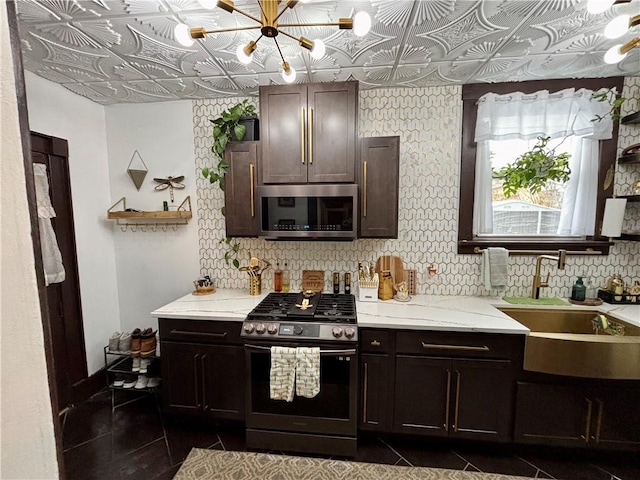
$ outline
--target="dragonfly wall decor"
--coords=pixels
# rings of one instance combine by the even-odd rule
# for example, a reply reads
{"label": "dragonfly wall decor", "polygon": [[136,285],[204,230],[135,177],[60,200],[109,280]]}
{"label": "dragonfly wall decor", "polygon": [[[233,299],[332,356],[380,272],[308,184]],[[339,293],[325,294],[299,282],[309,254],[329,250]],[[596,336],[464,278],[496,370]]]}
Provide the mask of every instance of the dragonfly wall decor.
{"label": "dragonfly wall decor", "polygon": [[172,177],[174,176],[169,176],[165,178],[154,178],[153,181],[160,183],[154,187],[155,190],[164,190],[169,188],[170,193],[170,197],[172,204],[174,201],[174,189],[181,189],[185,188],[185,184],[181,183],[184,179],[184,176],[180,176]]}

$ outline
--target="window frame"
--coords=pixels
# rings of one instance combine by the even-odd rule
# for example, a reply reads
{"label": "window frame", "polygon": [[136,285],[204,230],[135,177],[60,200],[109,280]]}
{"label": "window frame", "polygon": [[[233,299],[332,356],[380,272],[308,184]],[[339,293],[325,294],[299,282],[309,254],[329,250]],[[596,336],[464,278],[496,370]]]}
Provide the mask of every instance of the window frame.
{"label": "window frame", "polygon": [[[478,106],[477,101],[483,95],[490,92],[502,95],[518,91],[528,94],[541,90],[548,90],[552,93],[569,88],[585,88],[595,91],[602,88],[614,88],[621,94],[624,82],[624,76],[593,79],[575,79],[541,80],[522,82],[467,84],[462,86],[462,100],[463,104],[461,158],[459,179],[458,230],[458,254],[479,254],[481,249],[492,247],[503,247],[513,250],[523,250],[532,251],[531,256],[540,251],[563,249],[571,251],[592,251],[608,254],[612,242],[607,238],[596,234],[579,240],[566,240],[531,238],[530,240],[518,239],[480,239],[473,236],[473,212],[475,184],[475,168],[477,145],[474,140]],[[600,141],[598,185],[602,185],[609,170],[613,168],[614,176],[616,164],[619,122],[614,120],[612,139]],[[596,207],[595,232],[600,232],[606,198],[613,197],[615,177],[608,189],[599,189]]]}

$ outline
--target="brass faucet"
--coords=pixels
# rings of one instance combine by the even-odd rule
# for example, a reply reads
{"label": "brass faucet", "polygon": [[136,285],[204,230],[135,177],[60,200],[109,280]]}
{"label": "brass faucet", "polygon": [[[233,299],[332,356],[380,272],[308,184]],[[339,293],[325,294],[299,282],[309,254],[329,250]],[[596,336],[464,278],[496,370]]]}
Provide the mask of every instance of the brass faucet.
{"label": "brass faucet", "polygon": [[553,260],[557,262],[557,268],[561,270],[565,269],[566,259],[566,250],[559,248],[557,256],[547,255],[541,255],[537,257],[535,274],[533,280],[532,293],[531,298],[538,299],[540,292],[540,288],[548,287],[549,275],[548,273],[544,282],[541,276],[541,264],[543,259]]}

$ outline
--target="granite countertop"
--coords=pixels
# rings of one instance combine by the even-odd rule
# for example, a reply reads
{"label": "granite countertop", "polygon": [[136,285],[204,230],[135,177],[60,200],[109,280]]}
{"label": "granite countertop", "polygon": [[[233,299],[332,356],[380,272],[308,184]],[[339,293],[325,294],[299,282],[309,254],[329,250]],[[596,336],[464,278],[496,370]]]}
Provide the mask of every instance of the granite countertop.
{"label": "granite countertop", "polygon": [[[416,295],[408,302],[399,302],[394,300],[373,302],[357,302],[358,327],[367,328],[386,328],[470,332],[502,333],[511,334],[529,334],[529,329],[496,308],[569,309],[579,309],[594,310],[611,315],[621,320],[640,326],[640,305],[614,305],[605,303],[599,306],[562,306],[512,305],[497,297],[448,296]],[[245,290],[218,289],[214,294],[197,296],[188,294],[150,313],[155,317],[200,320],[214,320],[243,321],[248,313],[266,296],[268,292],[253,297]]]}

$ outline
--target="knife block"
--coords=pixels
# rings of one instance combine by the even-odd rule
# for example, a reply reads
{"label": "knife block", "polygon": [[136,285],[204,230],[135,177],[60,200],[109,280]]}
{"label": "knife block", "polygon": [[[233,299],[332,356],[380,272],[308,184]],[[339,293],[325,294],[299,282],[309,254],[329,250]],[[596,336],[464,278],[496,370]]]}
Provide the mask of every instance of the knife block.
{"label": "knife block", "polygon": [[379,278],[377,272],[371,280],[366,280],[358,279],[358,300],[364,302],[377,302],[378,297]]}

